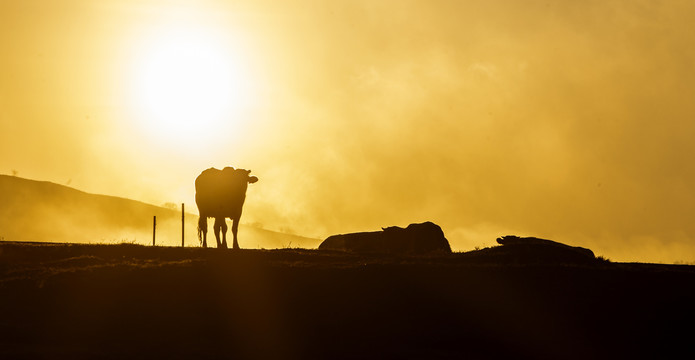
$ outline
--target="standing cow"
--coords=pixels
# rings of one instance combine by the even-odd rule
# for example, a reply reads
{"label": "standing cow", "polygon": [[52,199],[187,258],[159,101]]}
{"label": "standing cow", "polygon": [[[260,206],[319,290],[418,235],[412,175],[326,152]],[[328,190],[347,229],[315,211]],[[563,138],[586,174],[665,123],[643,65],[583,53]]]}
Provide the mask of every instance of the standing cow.
{"label": "standing cow", "polygon": [[[212,168],[205,170],[197,177],[195,182],[196,194],[195,198],[200,216],[198,224],[198,235],[200,240],[202,231],[202,246],[207,248],[207,218],[211,217],[215,219],[214,230],[218,248],[227,248],[226,235],[227,227],[225,219],[230,218],[233,222],[232,226],[233,240],[233,249],[238,249],[237,235],[238,227],[243,205],[245,200],[248,183],[254,183],[258,181],[257,176],[250,176],[250,170],[238,169],[231,167],[226,167],[222,170]],[[220,230],[222,234],[222,241],[220,241]]]}

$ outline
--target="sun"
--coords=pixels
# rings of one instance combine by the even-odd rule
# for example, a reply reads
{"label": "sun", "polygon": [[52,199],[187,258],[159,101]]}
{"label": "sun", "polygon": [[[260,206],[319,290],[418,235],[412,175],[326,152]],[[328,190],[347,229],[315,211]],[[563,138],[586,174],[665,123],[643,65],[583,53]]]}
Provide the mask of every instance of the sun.
{"label": "sun", "polygon": [[139,51],[134,73],[134,87],[132,92],[139,122],[146,131],[160,140],[173,142],[192,141],[202,141],[215,135],[230,127],[232,122],[238,122],[238,110],[248,103],[249,89],[251,82],[243,60],[229,48],[229,41],[209,30],[183,27],[160,31],[147,39]]}

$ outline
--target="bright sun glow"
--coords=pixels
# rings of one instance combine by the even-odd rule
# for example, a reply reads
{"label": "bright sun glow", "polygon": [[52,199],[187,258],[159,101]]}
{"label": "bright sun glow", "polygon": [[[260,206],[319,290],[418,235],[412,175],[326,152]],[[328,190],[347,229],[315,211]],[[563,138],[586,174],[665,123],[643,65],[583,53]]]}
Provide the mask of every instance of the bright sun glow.
{"label": "bright sun glow", "polygon": [[247,104],[249,91],[245,91],[251,83],[241,58],[229,50],[229,42],[211,32],[188,28],[170,29],[159,33],[148,40],[141,49],[136,66],[134,95],[140,121],[149,133],[161,140],[197,144],[230,127],[230,123],[239,123],[237,111]]}

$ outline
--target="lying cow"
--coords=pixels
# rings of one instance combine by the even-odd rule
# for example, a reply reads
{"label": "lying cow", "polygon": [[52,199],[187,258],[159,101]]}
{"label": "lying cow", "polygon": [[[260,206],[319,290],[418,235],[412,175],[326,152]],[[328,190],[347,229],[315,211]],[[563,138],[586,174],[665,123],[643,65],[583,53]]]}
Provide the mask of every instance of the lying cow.
{"label": "lying cow", "polygon": [[404,228],[394,226],[385,228],[381,231],[344,234],[330,236],[319,245],[319,250],[336,250],[363,253],[423,254],[437,251],[451,253],[451,248],[440,227],[431,222],[416,224],[411,224]]}

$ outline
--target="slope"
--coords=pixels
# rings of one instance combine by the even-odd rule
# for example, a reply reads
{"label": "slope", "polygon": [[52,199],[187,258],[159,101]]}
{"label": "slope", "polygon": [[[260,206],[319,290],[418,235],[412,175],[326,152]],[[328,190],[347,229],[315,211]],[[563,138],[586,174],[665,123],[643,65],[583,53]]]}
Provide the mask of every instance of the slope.
{"label": "slope", "polygon": [[[120,197],[92,194],[51,182],[30,180],[13,176],[0,175],[0,239],[8,241],[23,241],[85,243],[119,243],[123,242],[145,244],[151,244],[153,216],[157,216],[156,245],[181,246],[181,211],[174,210]],[[240,246],[247,248],[316,247],[320,240],[270,231],[241,224],[239,232]],[[198,246],[197,231],[198,215],[185,213],[185,242],[187,246]]]}

